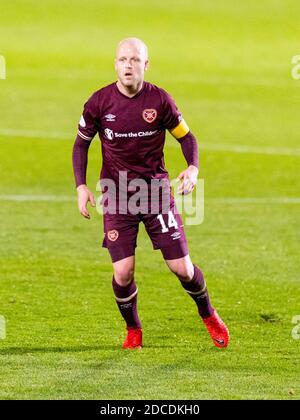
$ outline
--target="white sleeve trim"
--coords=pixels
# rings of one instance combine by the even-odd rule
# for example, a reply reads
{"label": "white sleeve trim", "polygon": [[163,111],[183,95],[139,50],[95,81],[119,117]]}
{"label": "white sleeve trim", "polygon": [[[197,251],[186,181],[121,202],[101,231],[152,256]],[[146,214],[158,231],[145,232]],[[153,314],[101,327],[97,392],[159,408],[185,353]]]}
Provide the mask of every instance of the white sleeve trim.
{"label": "white sleeve trim", "polygon": [[79,129],[78,132],[77,132],[80,137],[85,140],[90,141],[94,138],[92,137],[88,137],[81,133]]}

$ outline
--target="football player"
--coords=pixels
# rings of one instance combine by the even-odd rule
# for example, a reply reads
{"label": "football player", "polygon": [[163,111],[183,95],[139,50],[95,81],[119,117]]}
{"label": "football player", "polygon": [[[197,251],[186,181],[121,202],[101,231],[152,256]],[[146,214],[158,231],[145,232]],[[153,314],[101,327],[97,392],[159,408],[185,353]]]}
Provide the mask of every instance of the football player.
{"label": "football player", "polygon": [[[142,346],[142,327],[137,308],[138,289],[135,280],[134,272],[135,264],[135,252],[139,223],[143,222],[155,250],[159,249],[171,272],[175,274],[185,290],[196,303],[200,315],[215,345],[220,348],[226,348],[230,339],[228,329],[211,304],[204,276],[199,267],[191,261],[182,220],[177,210],[171,190],[168,173],[165,167],[163,153],[166,129],[178,140],[188,166],[177,176],[180,183],[177,191],[181,194],[190,194],[196,185],[198,174],[198,149],[197,142],[171,96],[164,90],[144,80],[144,76],[149,66],[147,45],[137,38],[126,38],[119,43],[116,51],[115,66],[117,81],[96,91],[85,104],[73,150],[73,164],[78,196],[78,205],[82,216],[89,219],[88,202],[95,207],[95,198],[86,183],[86,175],[89,145],[97,132],[101,142],[103,161],[100,177],[102,187],[107,180],[115,182],[115,205],[111,206],[111,211],[104,212],[104,235],[103,246],[107,248],[111,256],[113,267],[112,285],[117,305],[126,323],[127,335],[122,348],[139,350]],[[133,194],[129,187],[124,199],[120,199],[120,190],[126,190],[129,184],[135,181],[140,185],[145,185],[143,199],[148,211],[131,212],[127,205]],[[149,211],[150,202],[153,198],[151,186],[155,180],[166,187],[168,197],[167,208],[162,199],[157,197],[157,211]],[[120,182],[120,176],[124,182]]]}

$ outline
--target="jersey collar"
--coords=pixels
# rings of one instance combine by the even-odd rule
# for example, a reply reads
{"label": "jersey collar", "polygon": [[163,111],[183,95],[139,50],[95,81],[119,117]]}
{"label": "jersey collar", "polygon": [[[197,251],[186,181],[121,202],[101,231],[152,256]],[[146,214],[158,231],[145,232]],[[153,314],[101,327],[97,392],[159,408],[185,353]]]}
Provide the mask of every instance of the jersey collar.
{"label": "jersey collar", "polygon": [[146,83],[144,80],[143,83],[142,87],[139,92],[135,95],[131,97],[129,97],[121,92],[118,88],[117,86],[117,82],[114,83],[115,89],[121,96],[129,100],[134,99],[141,95],[145,89]]}

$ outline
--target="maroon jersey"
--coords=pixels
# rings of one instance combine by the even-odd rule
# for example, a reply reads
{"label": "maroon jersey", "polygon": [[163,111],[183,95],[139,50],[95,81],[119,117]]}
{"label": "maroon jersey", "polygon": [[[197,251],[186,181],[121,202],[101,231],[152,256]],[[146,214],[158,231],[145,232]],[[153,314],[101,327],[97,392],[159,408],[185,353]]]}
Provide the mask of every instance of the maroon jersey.
{"label": "maroon jersey", "polygon": [[144,82],[142,88],[135,96],[130,98],[121,93],[117,87],[116,83],[111,84],[95,92],[86,103],[78,128],[79,136],[90,142],[98,131],[102,146],[103,163],[101,173],[101,179],[110,178],[118,182],[119,176],[119,171],[127,171],[128,180],[142,178],[146,180],[168,178],[168,173],[164,165],[164,156],[163,151],[165,140],[165,130],[175,128],[180,122],[182,117],[170,95],[162,89],[148,82]]}

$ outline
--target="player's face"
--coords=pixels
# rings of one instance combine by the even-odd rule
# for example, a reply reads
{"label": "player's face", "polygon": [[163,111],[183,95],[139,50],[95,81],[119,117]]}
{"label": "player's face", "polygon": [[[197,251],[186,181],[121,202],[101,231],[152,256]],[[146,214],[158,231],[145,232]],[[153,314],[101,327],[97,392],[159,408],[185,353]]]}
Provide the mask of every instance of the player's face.
{"label": "player's face", "polygon": [[116,57],[115,62],[115,67],[119,80],[124,87],[129,88],[136,88],[144,79],[144,73],[148,66],[148,62],[144,48],[141,46],[129,43],[124,43],[119,46]]}

